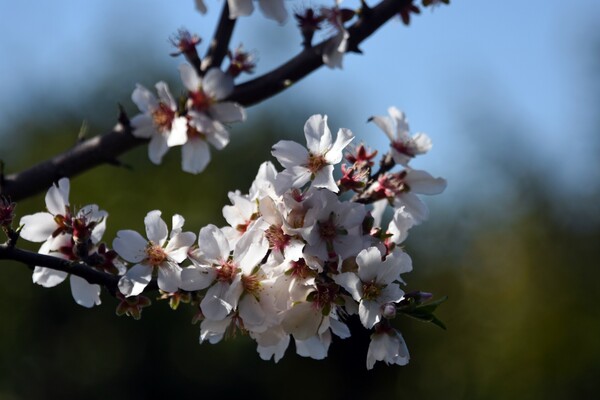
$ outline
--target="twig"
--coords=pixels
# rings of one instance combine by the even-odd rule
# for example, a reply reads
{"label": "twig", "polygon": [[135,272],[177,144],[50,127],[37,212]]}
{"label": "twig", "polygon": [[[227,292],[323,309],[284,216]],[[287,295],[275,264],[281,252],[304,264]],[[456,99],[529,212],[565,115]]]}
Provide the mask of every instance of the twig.
{"label": "twig", "polygon": [[224,0],[224,4],[219,21],[209,48],[205,57],[202,63],[202,67],[201,74],[207,71],[212,67],[220,67],[228,51],[231,38],[237,19],[229,19],[229,9],[228,2]]}

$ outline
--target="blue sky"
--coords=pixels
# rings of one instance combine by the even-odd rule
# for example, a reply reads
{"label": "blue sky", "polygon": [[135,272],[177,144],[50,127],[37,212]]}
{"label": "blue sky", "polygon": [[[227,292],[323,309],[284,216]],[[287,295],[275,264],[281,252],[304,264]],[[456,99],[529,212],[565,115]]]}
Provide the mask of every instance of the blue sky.
{"label": "blue sky", "polygon": [[[340,126],[349,127],[374,147],[384,151],[386,144],[383,134],[365,122],[370,115],[383,114],[392,104],[406,111],[413,131],[426,131],[435,142],[432,152],[414,165],[450,179],[450,193],[457,193],[487,177],[472,173],[482,160],[481,145],[511,146],[505,141],[489,141],[468,129],[469,121],[483,110],[508,129],[507,140],[516,134],[515,146],[531,147],[532,161],[547,164],[563,185],[579,188],[599,174],[589,170],[590,161],[596,158],[594,148],[589,145],[595,111],[589,106],[593,98],[587,88],[591,74],[591,39],[600,35],[596,26],[600,16],[600,2],[591,0],[558,1],[538,0],[528,1],[454,0],[451,5],[425,11],[414,18],[409,28],[393,20],[361,45],[365,55],[350,54],[345,58],[343,71],[321,69],[283,94],[249,110],[249,116],[267,110],[279,101],[301,97],[309,99],[309,112],[329,114],[333,130]],[[167,57],[171,49],[166,39],[182,25],[205,39],[200,49],[204,52],[220,10],[221,0],[206,0],[210,12],[205,17],[194,11],[193,0],[85,0],[56,0],[52,2],[22,0],[0,3],[3,22],[0,26],[0,81],[3,107],[0,111],[0,137],[6,138],[11,116],[19,109],[39,107],[29,104],[33,97],[45,96],[50,101],[70,103],[76,95],[86,95],[110,68],[127,68],[127,57],[143,58],[149,63],[166,63],[175,69],[181,60]],[[250,18],[242,18],[236,28],[233,45],[242,42],[247,49],[256,49],[260,62],[257,73],[266,71],[300,50],[295,24],[291,19],[282,27],[256,13]],[[306,1],[287,1],[288,9],[293,10]],[[119,57],[114,54],[114,42],[119,44]],[[353,6],[359,2],[346,0],[344,4]],[[155,82],[140,82],[150,87]]]}

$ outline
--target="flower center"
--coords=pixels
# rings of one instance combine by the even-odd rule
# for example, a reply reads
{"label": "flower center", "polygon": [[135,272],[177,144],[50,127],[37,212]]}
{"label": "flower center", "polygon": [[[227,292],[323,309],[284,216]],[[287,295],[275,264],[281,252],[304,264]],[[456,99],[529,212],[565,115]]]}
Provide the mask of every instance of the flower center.
{"label": "flower center", "polygon": [[309,158],[306,167],[310,170],[312,174],[315,174],[325,166],[328,165],[328,164],[323,155],[317,155],[309,154]]}
{"label": "flower center", "polygon": [[286,235],[283,231],[281,227],[273,225],[266,230],[265,235],[270,245],[270,248],[281,251],[288,245],[290,240],[290,236]]}
{"label": "flower center", "polygon": [[189,98],[191,99],[193,108],[198,111],[204,111],[208,109],[213,103],[213,99],[209,96],[201,89],[197,90],[199,91],[189,93]]}
{"label": "flower center", "polygon": [[394,149],[400,153],[410,157],[415,157],[416,153],[416,148],[415,150],[414,142],[411,140],[405,142],[398,140],[400,141],[395,141],[391,143],[391,145]]}
{"label": "flower center", "polygon": [[162,263],[167,259],[167,255],[164,250],[160,245],[152,244],[154,243],[150,243],[146,249],[147,259],[149,263],[153,266],[158,266]]}
{"label": "flower center", "polygon": [[243,275],[241,279],[242,283],[242,285],[245,291],[253,295],[257,295],[260,290],[260,282],[257,276],[255,275],[248,275],[250,276]]}
{"label": "flower center", "polygon": [[372,282],[367,282],[369,283],[363,283],[363,299],[368,300],[373,300],[377,299],[380,295],[381,293],[381,289],[376,283]]}
{"label": "flower center", "polygon": [[237,274],[238,270],[237,266],[233,262],[232,260],[228,260],[227,262],[223,263],[217,271],[217,275],[216,279],[221,282],[227,282],[231,283],[235,275]]}
{"label": "flower center", "polygon": [[336,237],[338,233],[337,228],[334,221],[334,213],[332,212],[327,220],[322,222],[318,222],[319,229],[319,233],[322,239],[326,241],[331,241]]}
{"label": "flower center", "polygon": [[158,127],[159,131],[166,131],[171,130],[172,121],[174,120],[175,116],[175,112],[168,107],[168,106],[161,102],[157,108],[152,112],[152,116],[154,124]]}
{"label": "flower center", "polygon": [[197,129],[197,128],[193,126],[188,123],[187,134],[188,140],[198,139],[205,140],[206,140],[206,135],[202,132],[198,130]]}

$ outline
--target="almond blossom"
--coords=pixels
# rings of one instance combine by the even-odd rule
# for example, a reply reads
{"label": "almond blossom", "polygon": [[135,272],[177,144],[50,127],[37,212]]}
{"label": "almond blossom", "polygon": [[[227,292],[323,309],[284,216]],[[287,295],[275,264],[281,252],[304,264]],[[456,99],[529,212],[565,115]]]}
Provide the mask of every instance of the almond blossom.
{"label": "almond blossom", "polygon": [[156,87],[159,96],[158,98],[143,86],[138,84],[132,95],[132,99],[142,113],[135,116],[130,121],[133,128],[132,134],[137,137],[141,138],[150,139],[148,150],[148,154],[151,161],[155,164],[160,164],[169,147],[180,145],[186,143],[187,119],[177,114],[177,104],[165,82],[157,82]]}
{"label": "almond blossom", "polygon": [[333,142],[331,132],[327,124],[327,115],[313,115],[305,122],[304,131],[307,144],[307,148],[294,141],[283,140],[274,145],[272,149],[272,154],[285,169],[276,176],[276,193],[281,194],[290,188],[299,188],[310,182],[312,187],[328,189],[336,194],[339,190],[333,177],[333,166],[342,160],[344,148],[353,140],[354,136],[349,129],[339,128],[335,142]]}
{"label": "almond blossom", "polygon": [[393,328],[386,325],[379,325],[371,336],[371,340],[368,348],[366,365],[368,370],[372,369],[376,361],[382,361],[388,364],[406,365],[409,360],[409,353],[405,342],[401,334]]}
{"label": "almond blossom", "polygon": [[155,210],[148,213],[145,218],[147,241],[138,232],[131,230],[122,230],[117,232],[117,237],[113,242],[113,247],[118,254],[128,262],[135,263],[118,282],[119,290],[127,297],[140,294],[149,283],[156,269],[158,276],[157,282],[160,289],[167,292],[174,292],[178,290],[181,280],[181,268],[178,264],[186,259],[188,250],[195,240],[196,236],[191,232],[181,232],[184,220],[180,215],[173,215],[173,228],[169,237],[167,225],[162,218],[160,210]]}

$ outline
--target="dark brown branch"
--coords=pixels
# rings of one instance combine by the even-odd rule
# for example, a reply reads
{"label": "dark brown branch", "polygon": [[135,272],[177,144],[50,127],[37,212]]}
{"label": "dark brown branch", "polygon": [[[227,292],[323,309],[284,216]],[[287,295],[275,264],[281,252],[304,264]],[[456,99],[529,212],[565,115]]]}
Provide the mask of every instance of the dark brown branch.
{"label": "dark brown branch", "polygon": [[[107,134],[83,141],[71,149],[51,159],[40,163],[22,172],[6,176],[0,187],[0,193],[11,197],[14,202],[45,190],[61,177],[72,177],[103,163],[116,164],[118,156],[147,141],[133,137],[127,127],[121,124],[119,129],[115,129]],[[323,65],[322,52],[326,44],[326,40],[313,48],[304,50],[292,59],[271,72],[236,87],[229,99],[245,106],[256,104],[282,91],[291,84],[295,83]],[[399,12],[402,8],[411,3],[411,0],[383,0],[366,15],[349,28],[349,50],[358,51],[358,45]],[[226,52],[226,46],[215,46],[215,51],[219,48]],[[212,54],[213,60],[218,60],[217,54]],[[220,43],[229,43],[229,39],[220,41]],[[228,23],[235,23],[227,18]]]}
{"label": "dark brown branch", "polygon": [[23,263],[32,267],[37,266],[41,266],[60,271],[67,272],[80,277],[92,284],[98,284],[104,286],[112,293],[116,292],[118,282],[120,277],[99,271],[81,262],[75,262],[43,254],[36,253],[14,247],[11,247],[5,244],[0,244],[0,259],[7,259],[17,261]]}
{"label": "dark brown branch", "polygon": [[220,67],[229,49],[229,45],[237,19],[229,19],[229,9],[228,2],[224,0],[224,5],[221,14],[220,19],[206,55],[204,59],[201,72],[205,72],[212,67]]}

